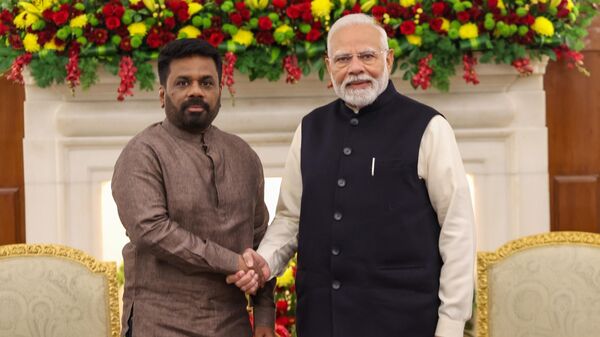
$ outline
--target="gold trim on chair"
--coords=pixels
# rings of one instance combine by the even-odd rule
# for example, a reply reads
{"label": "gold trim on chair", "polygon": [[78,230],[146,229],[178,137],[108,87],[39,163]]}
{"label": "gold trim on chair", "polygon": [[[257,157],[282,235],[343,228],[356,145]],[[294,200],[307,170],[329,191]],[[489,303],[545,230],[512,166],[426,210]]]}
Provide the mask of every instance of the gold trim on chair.
{"label": "gold trim on chair", "polygon": [[581,232],[552,232],[521,238],[507,243],[494,252],[479,252],[477,255],[477,288],[476,292],[477,314],[477,337],[489,337],[489,322],[488,318],[489,310],[488,293],[489,295],[488,282],[488,272],[491,266],[516,253],[535,247],[567,244],[600,247],[600,234]]}
{"label": "gold trim on chair", "polygon": [[95,274],[103,274],[107,277],[109,318],[110,325],[109,329],[111,337],[119,337],[120,333],[120,323],[118,286],[116,272],[116,262],[99,262],[93,257],[80,250],[61,245],[47,244],[16,244],[10,245],[0,246],[0,259],[7,257],[34,256],[46,256],[59,257],[78,262],[83,265]]}

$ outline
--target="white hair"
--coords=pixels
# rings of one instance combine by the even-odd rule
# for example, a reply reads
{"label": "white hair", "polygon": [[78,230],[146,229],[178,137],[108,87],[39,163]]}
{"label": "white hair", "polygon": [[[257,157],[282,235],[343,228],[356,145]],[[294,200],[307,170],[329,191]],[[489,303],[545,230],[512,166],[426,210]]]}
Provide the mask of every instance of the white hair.
{"label": "white hair", "polygon": [[388,43],[388,39],[386,31],[375,21],[373,17],[362,13],[356,13],[347,15],[337,20],[331,27],[328,33],[327,40],[327,52],[329,57],[332,58],[331,49],[331,42],[332,38],[336,32],[340,29],[344,27],[355,25],[370,25],[375,28],[380,34],[380,42],[383,49],[385,50],[389,49]]}

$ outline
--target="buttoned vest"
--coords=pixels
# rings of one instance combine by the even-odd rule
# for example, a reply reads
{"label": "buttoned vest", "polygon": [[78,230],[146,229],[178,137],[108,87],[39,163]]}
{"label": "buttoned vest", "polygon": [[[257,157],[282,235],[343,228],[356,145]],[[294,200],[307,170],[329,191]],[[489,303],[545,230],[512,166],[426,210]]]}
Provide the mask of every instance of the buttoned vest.
{"label": "buttoned vest", "polygon": [[297,330],[300,337],[433,337],[438,317],[437,311],[440,303],[438,295],[441,260],[438,246],[440,227],[428,196],[425,181],[418,176],[417,165],[421,139],[430,120],[438,113],[433,109],[399,94],[390,81],[388,87],[374,102],[356,114],[339,99],[308,114],[302,120],[301,167],[303,188],[299,232],[297,282]]}

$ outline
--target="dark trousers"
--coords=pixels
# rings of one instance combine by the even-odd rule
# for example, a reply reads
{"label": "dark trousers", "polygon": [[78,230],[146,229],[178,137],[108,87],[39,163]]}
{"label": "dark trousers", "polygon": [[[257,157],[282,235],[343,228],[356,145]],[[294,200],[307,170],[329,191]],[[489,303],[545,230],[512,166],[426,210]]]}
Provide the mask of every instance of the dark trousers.
{"label": "dark trousers", "polygon": [[132,313],[129,318],[128,321],[128,331],[126,333],[125,337],[131,337],[133,336],[132,331],[132,319],[133,313]]}

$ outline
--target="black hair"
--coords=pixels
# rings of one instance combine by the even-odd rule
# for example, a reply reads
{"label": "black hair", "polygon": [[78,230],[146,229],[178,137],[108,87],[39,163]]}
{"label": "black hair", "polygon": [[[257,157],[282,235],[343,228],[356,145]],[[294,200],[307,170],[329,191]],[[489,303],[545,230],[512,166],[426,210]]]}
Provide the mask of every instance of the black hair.
{"label": "black hair", "polygon": [[217,49],[203,39],[178,39],[167,43],[160,51],[158,59],[158,65],[159,81],[162,86],[166,86],[166,81],[170,71],[170,62],[175,59],[180,59],[193,56],[211,57],[216,65],[218,76],[218,83],[221,84],[222,68],[222,62],[221,57]]}

